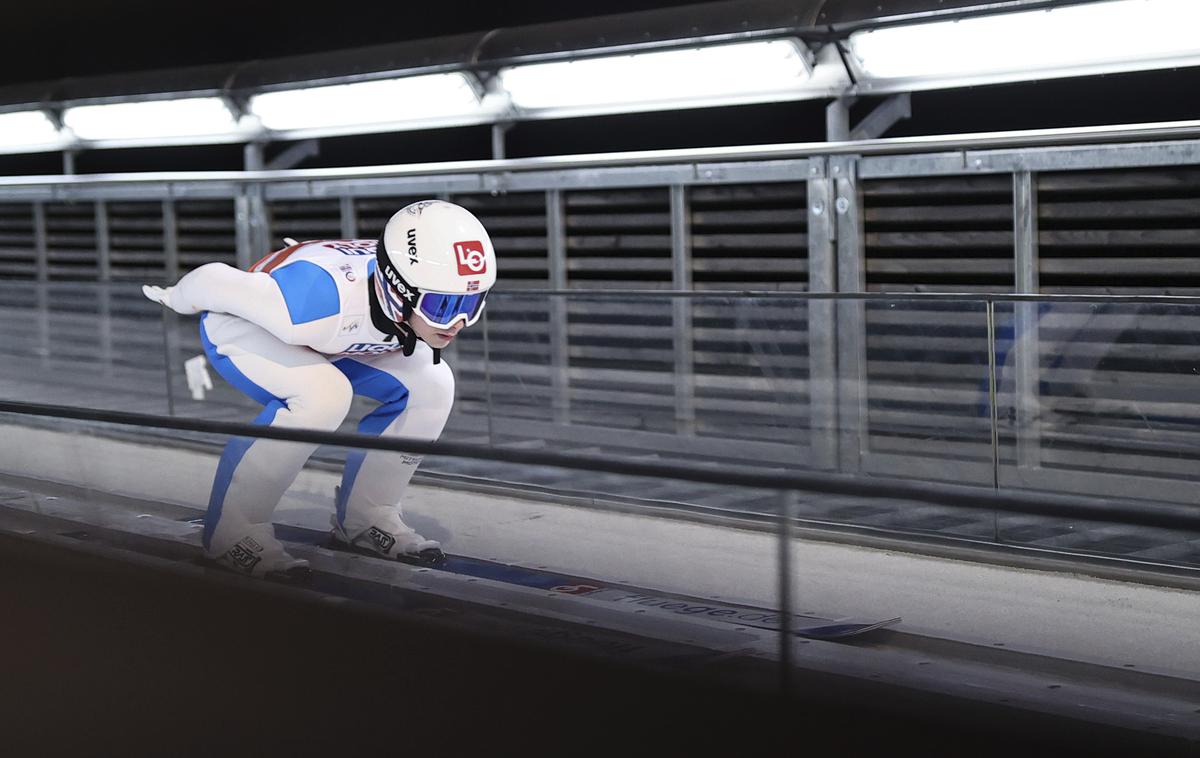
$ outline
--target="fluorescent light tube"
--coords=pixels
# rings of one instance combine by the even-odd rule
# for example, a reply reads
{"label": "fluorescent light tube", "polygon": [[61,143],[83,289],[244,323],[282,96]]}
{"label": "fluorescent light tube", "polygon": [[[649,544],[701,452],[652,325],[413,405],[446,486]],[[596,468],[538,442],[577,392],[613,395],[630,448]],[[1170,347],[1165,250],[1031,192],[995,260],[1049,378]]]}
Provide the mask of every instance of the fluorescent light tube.
{"label": "fluorescent light tube", "polygon": [[147,140],[182,137],[196,137],[222,135],[238,132],[237,125],[221,98],[184,98],[178,99],[77,106],[66,108],[63,117],[64,124],[71,129],[78,138],[90,141],[117,140]]}
{"label": "fluorescent light tube", "polygon": [[529,109],[648,104],[685,104],[689,101],[730,99],[737,100],[770,93],[788,94],[797,91],[808,79],[810,70],[796,44],[788,39],[720,45],[694,49],[653,52],[568,61],[521,65],[502,70],[500,74],[502,84],[516,106]]}
{"label": "fluorescent light tube", "polygon": [[292,130],[348,127],[408,121],[418,121],[472,114],[479,111],[480,100],[464,74],[446,73],[336,85],[331,85],[263,93],[252,96],[249,101],[249,109],[266,128],[274,130]]}
{"label": "fluorescent light tube", "polygon": [[1067,75],[1107,64],[1118,70],[1162,67],[1180,63],[1180,58],[1200,56],[1200,4],[1194,0],[1115,0],[1041,10],[1019,12],[860,31],[851,35],[848,43],[864,74],[871,78],[969,77],[973,75],[1016,73],[1054,73]]}
{"label": "fluorescent light tube", "polygon": [[56,147],[64,141],[63,137],[47,116],[39,111],[20,111],[0,114],[0,149],[15,147],[35,147],[39,146]]}

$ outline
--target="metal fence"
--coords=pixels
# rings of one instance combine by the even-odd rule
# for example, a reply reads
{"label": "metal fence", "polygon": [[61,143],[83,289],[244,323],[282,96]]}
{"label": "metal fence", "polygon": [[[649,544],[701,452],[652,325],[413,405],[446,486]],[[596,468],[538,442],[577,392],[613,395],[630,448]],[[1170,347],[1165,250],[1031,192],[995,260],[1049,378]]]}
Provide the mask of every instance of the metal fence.
{"label": "metal fence", "polygon": [[[464,337],[454,358],[468,388],[457,419],[485,408],[489,426],[525,437],[721,457],[736,449],[761,462],[839,471],[1191,502],[1191,390],[1197,360],[1190,300],[1006,300],[993,294],[1190,295],[1200,293],[1200,141],[1193,126],[738,149],[338,170],[0,179],[0,271],[16,288],[20,330],[45,328],[55,289],[75,283],[167,282],[198,264],[217,259],[244,266],[288,237],[373,237],[391,211],[418,197],[445,197],[474,210],[492,233],[500,256],[502,298],[492,300],[486,339]],[[109,352],[122,335],[80,316],[78,326],[53,337]],[[80,297],[101,312],[115,307],[105,287]],[[894,294],[891,300],[854,297],[869,292]],[[919,298],[930,293],[962,293],[954,298]]]}

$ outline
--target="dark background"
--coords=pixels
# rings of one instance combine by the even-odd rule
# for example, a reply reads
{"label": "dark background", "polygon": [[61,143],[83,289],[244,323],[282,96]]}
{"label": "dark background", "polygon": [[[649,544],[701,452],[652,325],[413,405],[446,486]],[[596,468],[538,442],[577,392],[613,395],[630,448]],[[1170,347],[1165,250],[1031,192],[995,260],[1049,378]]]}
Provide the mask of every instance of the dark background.
{"label": "dark background", "polygon": [[[174,3],[157,0],[23,0],[6,4],[0,16],[7,33],[0,48],[0,85],[200,64],[232,62],[362,46],[505,27],[692,4],[686,0],[606,0],[602,3],[537,0],[479,3],[450,0],[428,4],[353,0],[319,3],[309,0],[275,3],[226,0]],[[912,118],[893,127],[886,136],[899,136],[1200,119],[1200,73],[1193,68],[914,93]],[[515,125],[506,138],[508,157],[632,150],[823,141],[825,100],[797,102],[528,122]],[[340,166],[491,158],[490,127],[482,126],[322,139],[320,154],[300,167]],[[222,146],[93,151],[77,156],[77,172],[158,170],[241,169],[241,146]],[[0,174],[60,173],[61,155],[0,156]],[[857,119],[878,100],[865,99],[854,108]],[[268,158],[287,146],[279,143],[268,150]],[[1020,55],[1020,40],[1014,40],[1014,55]]]}

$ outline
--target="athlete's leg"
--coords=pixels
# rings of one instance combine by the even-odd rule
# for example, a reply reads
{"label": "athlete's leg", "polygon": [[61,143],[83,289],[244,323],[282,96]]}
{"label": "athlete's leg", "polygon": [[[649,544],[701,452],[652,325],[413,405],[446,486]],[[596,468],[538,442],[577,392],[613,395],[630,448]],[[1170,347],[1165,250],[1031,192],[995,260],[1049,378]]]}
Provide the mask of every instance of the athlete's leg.
{"label": "athlete's leg", "polygon": [[[454,376],[446,361],[433,364],[430,348],[419,342],[417,348],[409,358],[398,352],[374,356],[339,359],[334,365],[352,381],[355,393],[380,401],[380,405],[359,423],[359,432],[428,441],[439,438],[448,418],[454,401]],[[399,502],[421,460],[422,456],[376,451],[366,454],[356,452],[348,456],[337,505],[337,524],[351,537],[372,526],[386,528],[401,524]]]}
{"label": "athlete's leg", "polygon": [[[226,380],[265,406],[254,422],[278,427],[335,430],[346,416],[352,396],[350,382],[322,355],[307,348],[285,344],[266,331],[238,317],[209,313],[201,319],[201,336],[211,364]],[[270,514],[317,445],[252,438],[234,438],[228,443],[221,458],[214,481],[204,531],[204,545],[209,556],[222,556],[247,535],[270,534]]]}

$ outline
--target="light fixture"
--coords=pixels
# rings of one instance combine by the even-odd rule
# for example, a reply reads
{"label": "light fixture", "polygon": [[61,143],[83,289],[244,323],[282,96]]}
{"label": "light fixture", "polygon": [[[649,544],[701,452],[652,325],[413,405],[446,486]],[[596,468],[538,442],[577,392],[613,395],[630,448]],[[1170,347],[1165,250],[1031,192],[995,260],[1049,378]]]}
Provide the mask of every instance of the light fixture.
{"label": "light fixture", "polygon": [[40,111],[19,111],[0,114],[0,151],[10,148],[33,148],[38,147],[57,148],[64,142],[64,138],[48,117]]}
{"label": "light fixture", "polygon": [[253,95],[248,102],[249,110],[260,119],[263,126],[272,130],[293,130],[349,127],[410,121],[420,121],[469,115],[480,111],[480,100],[466,76],[460,73],[446,73],[276,91]]}
{"label": "light fixture", "polygon": [[877,79],[958,78],[1007,74],[1070,75],[1197,64],[1200,57],[1200,4],[1194,0],[1111,0],[1040,10],[1016,12],[859,31],[850,36],[848,45],[863,75]]}
{"label": "light fixture", "polygon": [[811,73],[807,62],[796,42],[789,40],[771,40],[756,42],[718,45],[699,48],[602,57],[572,61],[527,64],[504,69],[500,73],[501,84],[517,107],[529,109],[586,108],[590,106],[651,105],[672,107],[699,101],[749,101],[766,96],[786,97],[799,92]]}
{"label": "light fixture", "polygon": [[230,134],[238,131],[237,124],[222,99],[205,97],[73,106],[64,110],[63,121],[79,139],[90,141],[130,141],[213,136]]}

